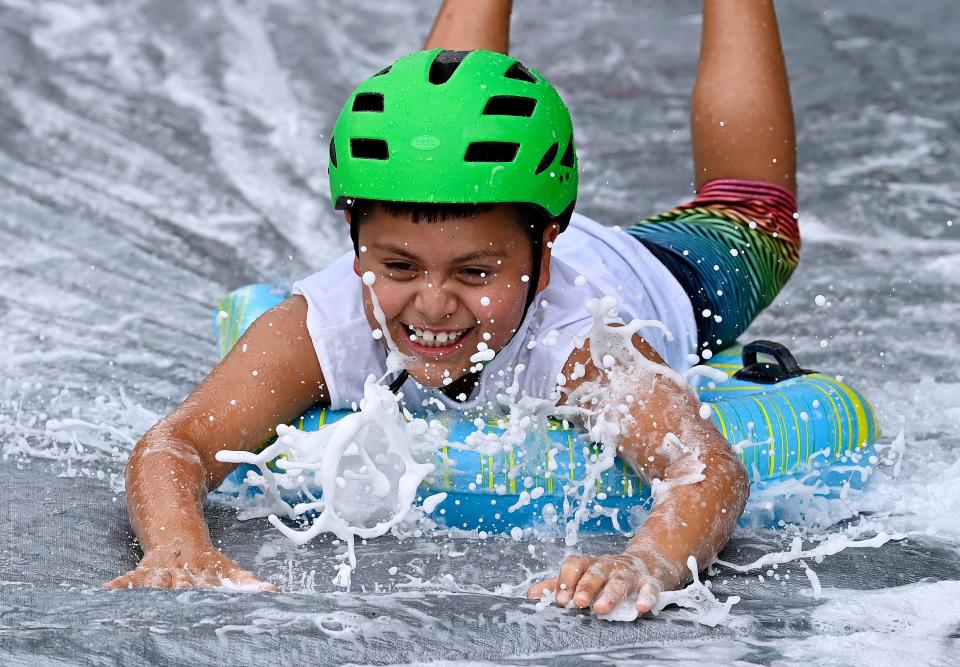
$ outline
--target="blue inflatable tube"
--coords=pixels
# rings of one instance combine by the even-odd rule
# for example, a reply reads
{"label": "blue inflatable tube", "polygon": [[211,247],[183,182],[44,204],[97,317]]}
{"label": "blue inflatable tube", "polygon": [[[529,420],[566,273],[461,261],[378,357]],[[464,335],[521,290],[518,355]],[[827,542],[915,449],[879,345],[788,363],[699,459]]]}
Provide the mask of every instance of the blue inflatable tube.
{"label": "blue inflatable tube", "polygon": [[[800,369],[786,348],[765,340],[729,348],[711,358],[710,365],[729,375],[725,383],[708,383],[698,390],[701,401],[710,405],[714,422],[739,455],[751,476],[753,492],[782,486],[784,490],[815,486],[820,496],[837,496],[849,489],[861,489],[877,459],[870,446],[880,437],[875,412],[862,395],[835,377]],[[477,430],[473,422],[461,421],[448,423],[451,445],[437,453],[436,469],[425,485],[422,496],[443,492],[449,494],[433,515],[449,527],[503,532],[544,523],[563,513],[566,484],[582,479],[589,461],[600,453],[599,446],[586,440],[583,433],[551,419],[547,442],[528,442],[524,449],[491,457],[455,446]],[[252,321],[289,296],[287,290],[260,284],[237,289],[220,303],[213,320],[222,358]],[[597,487],[599,506],[617,509],[620,529],[634,529],[651,502],[648,485],[618,458],[615,465],[603,473]],[[292,424],[302,430],[316,430],[341,418],[348,412],[316,408],[304,414]],[[745,513],[742,523],[775,525],[779,518],[775,508],[754,508]],[[615,528],[607,515],[597,515],[582,525],[581,530],[609,532]],[[249,467],[242,465],[230,475],[221,490],[240,489]],[[487,424],[484,431],[498,433],[496,424]],[[288,498],[292,504],[302,498]]]}

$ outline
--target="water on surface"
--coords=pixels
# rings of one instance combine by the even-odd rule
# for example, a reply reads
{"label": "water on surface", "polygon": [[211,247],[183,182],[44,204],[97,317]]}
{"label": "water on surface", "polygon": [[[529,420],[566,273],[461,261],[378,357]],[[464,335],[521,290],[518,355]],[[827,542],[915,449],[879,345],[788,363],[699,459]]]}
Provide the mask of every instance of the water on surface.
{"label": "water on surface", "polygon": [[[785,291],[749,332],[789,343],[805,366],[840,373],[877,403],[888,444],[903,420],[907,450],[898,479],[881,479],[874,494],[856,501],[883,528],[909,535],[880,549],[849,549],[810,566],[819,574],[824,597],[816,600],[799,564],[782,565],[775,574],[718,572],[712,581],[718,596],[741,595],[731,623],[712,629],[673,620],[611,625],[574,612],[535,609],[500,587],[556,565],[562,546],[498,541],[379,539],[358,547],[359,564],[350,593],[334,591],[334,545],[319,542],[295,549],[263,522],[239,523],[229,507],[210,507],[211,533],[226,552],[282,588],[277,596],[226,592],[102,591],[99,585],[136,564],[119,476],[127,453],[140,434],[188,393],[215,361],[208,309],[223,293],[242,283],[303,277],[347,248],[346,234],[327,201],[326,158],[329,127],[351,87],[390,60],[420,46],[435,3],[290,1],[197,3],[172,0],[125,2],[0,0],[0,631],[3,664],[111,664],[145,658],[166,664],[308,658],[339,662],[494,661],[529,664],[662,660],[681,663],[938,662],[955,652],[960,631],[960,461],[960,184],[957,17],[952,1],[930,0],[905,12],[900,2],[782,2],[779,8],[798,121],[803,248],[801,267]],[[691,192],[688,102],[697,57],[698,3],[599,0],[583,3],[517,3],[513,52],[554,80],[573,109],[583,170],[580,210],[606,223],[623,225],[682,201]],[[722,556],[740,563],[788,546],[790,536],[744,531]],[[612,538],[595,538],[584,546],[594,552],[617,548]]]}

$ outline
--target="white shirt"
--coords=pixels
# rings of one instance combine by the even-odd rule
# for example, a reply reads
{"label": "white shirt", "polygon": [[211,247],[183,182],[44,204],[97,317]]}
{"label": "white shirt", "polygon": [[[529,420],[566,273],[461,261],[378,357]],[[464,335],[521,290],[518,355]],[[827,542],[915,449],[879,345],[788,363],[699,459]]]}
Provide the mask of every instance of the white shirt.
{"label": "white shirt", "polygon": [[[557,377],[575,347],[576,339],[588,333],[594,320],[583,305],[587,299],[608,295],[618,298],[620,317],[625,323],[633,319],[660,320],[674,336],[670,341],[658,328],[641,328],[639,332],[672,368],[681,371],[689,367],[687,355],[696,349],[696,329],[691,302],[669,270],[637,239],[574,213],[570,225],[554,242],[549,286],[538,295],[512,340],[484,367],[477,389],[467,401],[459,403],[436,389],[420,386],[411,378],[403,385],[404,402],[411,411],[419,411],[436,400],[451,410],[497,409],[496,395],[514,382],[513,368],[522,363],[526,368],[518,377],[520,390],[531,396],[549,398],[555,391]],[[303,296],[308,304],[307,325],[334,409],[349,408],[362,398],[364,382],[370,374],[380,378],[386,371],[386,352],[382,342],[374,339],[362,307],[362,283],[353,270],[353,254],[348,252],[324,269],[293,284],[292,292]],[[588,280],[582,287],[574,284],[579,274]]]}

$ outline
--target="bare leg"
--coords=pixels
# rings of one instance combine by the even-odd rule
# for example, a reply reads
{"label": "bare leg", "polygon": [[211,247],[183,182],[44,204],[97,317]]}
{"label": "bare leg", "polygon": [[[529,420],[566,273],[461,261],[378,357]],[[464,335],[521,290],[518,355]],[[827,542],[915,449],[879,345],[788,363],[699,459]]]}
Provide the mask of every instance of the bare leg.
{"label": "bare leg", "polygon": [[432,29],[424,45],[424,49],[442,48],[453,50],[467,50],[484,49],[503,53],[507,53],[509,44],[509,29],[512,0],[444,0],[438,12]]}
{"label": "bare leg", "polygon": [[796,142],[788,79],[772,0],[704,0],[703,24],[700,61],[692,98],[691,124],[696,188],[716,178],[736,178],[777,183],[796,193]]}

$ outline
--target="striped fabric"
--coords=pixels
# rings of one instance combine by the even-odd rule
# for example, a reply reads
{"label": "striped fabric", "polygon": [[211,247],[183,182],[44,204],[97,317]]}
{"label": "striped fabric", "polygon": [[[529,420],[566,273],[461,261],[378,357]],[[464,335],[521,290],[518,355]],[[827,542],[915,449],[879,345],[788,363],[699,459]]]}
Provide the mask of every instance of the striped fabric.
{"label": "striped fabric", "polygon": [[694,200],[663,214],[646,219],[626,230],[646,245],[672,272],[691,298],[697,323],[701,348],[717,351],[731,344],[749,325],[761,310],[770,304],[795,270],[799,258],[800,238],[796,215],[796,198],[786,188],[769,183],[732,179],[719,179],[707,183],[700,190]]}

